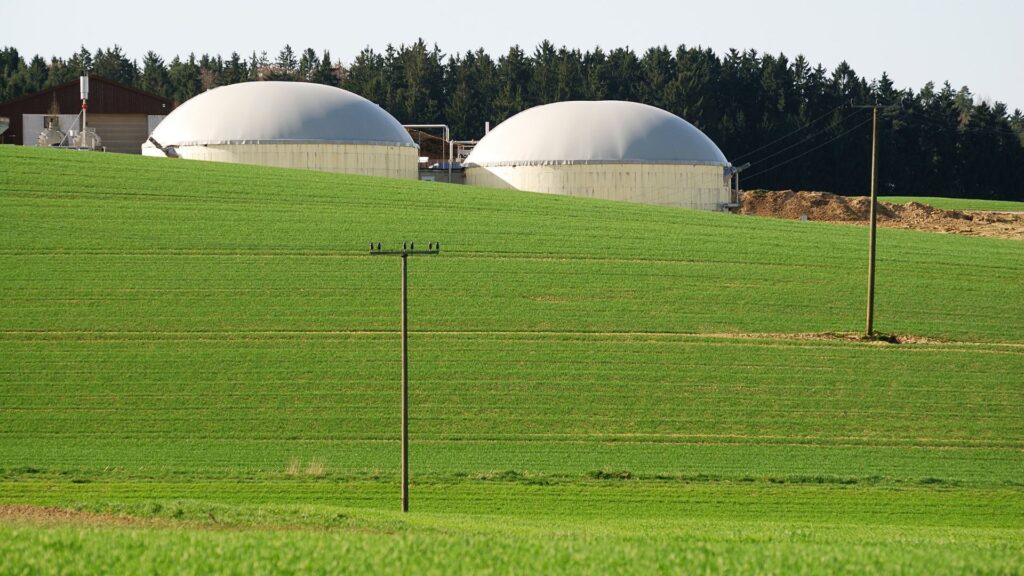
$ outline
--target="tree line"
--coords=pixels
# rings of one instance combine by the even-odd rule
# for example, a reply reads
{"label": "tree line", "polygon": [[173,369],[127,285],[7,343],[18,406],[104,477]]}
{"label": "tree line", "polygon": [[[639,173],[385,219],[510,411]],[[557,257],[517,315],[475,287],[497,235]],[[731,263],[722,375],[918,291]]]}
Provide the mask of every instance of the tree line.
{"label": "tree line", "polygon": [[363,50],[345,67],[328,53],[308,49],[296,53],[288,44],[273,58],[265,53],[175,57],[168,62],[151,50],[139,61],[128,58],[119,46],[91,51],[84,48],[67,58],[23,58],[13,46],[0,49],[0,102],[74,79],[85,71],[182,102],[205,90],[221,85],[260,80],[309,81],[341,87],[373,100],[404,123],[446,123],[460,140],[482,138],[486,120],[495,125],[530,106],[566,100],[629,100],[657,106],[685,118],[713,139],[735,166],[751,163],[741,175],[743,188],[823,190],[844,194],[864,194],[869,186],[871,112],[851,104],[883,103],[879,126],[879,188],[882,194],[954,196],[1024,200],[1024,114],[997,102],[978,101],[967,87],[927,84],[919,90],[897,89],[888,75],[869,81],[844,61],[830,71],[804,58],[731,50],[721,55],[705,47],[653,47],[640,54],[628,48],[578,50],[543,41],[529,53],[517,45],[495,58],[482,49],[449,55],[421,39],[411,44]]}

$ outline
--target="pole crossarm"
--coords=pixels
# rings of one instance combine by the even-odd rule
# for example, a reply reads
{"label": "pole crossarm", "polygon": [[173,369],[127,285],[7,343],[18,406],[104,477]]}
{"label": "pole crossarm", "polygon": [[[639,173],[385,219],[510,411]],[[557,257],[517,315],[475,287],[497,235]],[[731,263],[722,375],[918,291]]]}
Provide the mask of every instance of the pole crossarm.
{"label": "pole crossarm", "polygon": [[370,252],[370,255],[376,256],[399,255],[397,256],[420,255],[435,255],[440,253],[439,250],[407,250],[409,251],[397,250],[387,251],[381,250],[383,251],[376,251]]}
{"label": "pole crossarm", "polygon": [[857,104],[852,101],[850,103],[850,108],[855,109],[878,109],[882,110],[891,109],[902,108],[902,104],[881,104],[876,101],[875,103],[863,104]]}
{"label": "pole crossarm", "polygon": [[402,249],[386,250],[382,248],[380,243],[372,243],[371,241],[369,255],[388,255],[397,256],[420,255],[435,255],[440,253],[440,244],[435,242],[429,243],[427,249],[416,250],[413,243],[404,243]]}

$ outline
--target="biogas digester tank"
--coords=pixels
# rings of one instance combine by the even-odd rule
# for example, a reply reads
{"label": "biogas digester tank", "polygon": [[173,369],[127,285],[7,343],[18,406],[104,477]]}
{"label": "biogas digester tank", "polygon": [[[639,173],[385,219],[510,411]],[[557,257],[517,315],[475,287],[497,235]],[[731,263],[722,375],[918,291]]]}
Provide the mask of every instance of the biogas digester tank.
{"label": "biogas digester tank", "polygon": [[473,185],[711,210],[719,210],[730,201],[731,165],[713,141],[695,127],[676,115],[648,105],[621,101],[570,101],[538,106],[515,115],[492,130],[476,146],[465,162],[467,184]]}
{"label": "biogas digester tank", "polygon": [[142,154],[149,156],[165,156],[236,163],[252,164],[411,179],[417,179],[418,148],[406,131],[396,119],[377,105],[358,95],[338,88],[312,83],[267,81],[242,83],[212,89],[189,100],[177,108],[159,124],[148,141],[142,145]]}

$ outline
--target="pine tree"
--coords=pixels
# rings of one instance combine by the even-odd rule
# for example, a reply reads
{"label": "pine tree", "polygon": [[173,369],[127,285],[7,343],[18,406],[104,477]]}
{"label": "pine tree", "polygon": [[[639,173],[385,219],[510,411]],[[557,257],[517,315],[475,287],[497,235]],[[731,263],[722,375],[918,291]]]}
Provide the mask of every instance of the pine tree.
{"label": "pine tree", "polygon": [[570,50],[563,46],[559,50],[557,54],[557,81],[555,95],[555,101],[578,100],[584,98],[584,77],[582,55],[579,50]]}
{"label": "pine tree", "polygon": [[455,134],[468,135],[471,129],[470,118],[472,111],[472,84],[474,80],[473,61],[474,57],[472,53],[468,53],[463,57],[457,54],[450,57],[446,65],[447,102],[444,109],[444,113],[447,123]]}
{"label": "pine tree", "polygon": [[214,57],[204,53],[200,58],[198,62],[200,79],[200,86],[202,91],[206,91],[221,85],[221,80],[223,76],[223,60],[219,55]]}
{"label": "pine tree", "polygon": [[297,79],[297,74],[298,62],[290,45],[286,44],[279,53],[271,74],[269,80],[280,80],[289,81]]}
{"label": "pine tree", "polygon": [[93,58],[91,53],[83,46],[81,46],[80,50],[69,59],[68,62],[69,67],[73,70],[75,76],[86,75],[92,73],[93,63]]}
{"label": "pine tree", "polygon": [[17,49],[13,47],[5,47],[0,50],[0,78],[5,77],[18,69],[24,62]]}
{"label": "pine tree", "polygon": [[171,62],[168,72],[172,87],[172,93],[174,100],[180,103],[184,102],[196,95],[201,91],[201,87],[200,68],[196,61],[194,54],[190,54],[188,61],[181,61],[177,56]]}
{"label": "pine tree", "polygon": [[248,80],[254,81],[263,80],[263,71],[266,65],[267,65],[266,52],[262,52],[260,56],[257,56],[257,54],[254,50],[249,59],[248,70]]}
{"label": "pine tree", "polygon": [[37,55],[31,59],[26,68],[26,87],[28,92],[35,92],[43,89],[46,84],[49,75],[49,71],[45,60],[41,56]]}
{"label": "pine tree", "polygon": [[638,92],[639,100],[644,103],[662,108],[668,108],[669,92],[669,84],[675,78],[677,63],[672,54],[666,46],[649,48],[646,52],[640,62],[641,76],[640,87]]}
{"label": "pine tree", "polygon": [[314,72],[314,77],[313,81],[322,84],[332,86],[340,86],[342,79],[340,74],[341,70],[340,64],[336,73],[329,51],[324,50],[323,54],[319,61],[319,65]]}
{"label": "pine tree", "polygon": [[173,96],[173,90],[167,68],[162,58],[153,51],[148,51],[143,58],[143,66],[139,83],[139,88],[148,92],[169,98]]}
{"label": "pine tree", "polygon": [[558,101],[558,57],[554,46],[547,40],[543,40],[535,49],[531,63],[533,69],[532,82],[530,93],[532,97],[529,101],[531,105],[552,103]]}
{"label": "pine tree", "polygon": [[16,49],[12,48],[5,48],[0,54],[0,101],[16,98],[27,92],[26,64]]}
{"label": "pine tree", "polygon": [[608,88],[608,97],[617,100],[637,101],[639,99],[640,69],[639,60],[634,51],[627,48],[617,48],[609,53],[607,63],[610,73],[610,82]]}
{"label": "pine tree", "polygon": [[342,87],[366,98],[386,108],[387,93],[386,88],[387,81],[385,77],[385,63],[383,55],[376,53],[372,48],[364,48],[356,57],[349,69],[344,83]]}
{"label": "pine tree", "polygon": [[529,103],[532,99],[529,91],[533,73],[531,65],[522,49],[517,45],[509,49],[508,53],[499,58],[497,74],[497,96],[494,106],[495,121],[499,123],[527,108]]}
{"label": "pine tree", "polygon": [[420,39],[411,46],[400,46],[395,56],[402,61],[403,76],[397,84],[397,88],[391,101],[393,108],[388,110],[403,122],[436,123],[440,121],[441,101],[443,96],[444,72],[441,60],[443,56],[436,44],[432,49],[428,50],[424,40]]}
{"label": "pine tree", "polygon": [[608,88],[610,84],[610,76],[611,72],[607,62],[607,57],[605,53],[599,46],[584,54],[582,63],[584,79],[583,98],[589,100],[604,100],[608,98]]}
{"label": "pine tree", "polygon": [[685,119],[699,128],[708,132],[714,139],[720,131],[720,112],[716,104],[717,96],[722,90],[715,80],[721,76],[719,60],[712,51],[699,48],[688,48],[681,46],[676,50],[674,72],[664,88],[665,95],[661,106]]}
{"label": "pine tree", "polygon": [[53,57],[48,65],[48,73],[46,82],[44,88],[49,88],[73,80],[76,75],[74,70],[69,66],[67,62],[62,59],[57,57]]}
{"label": "pine tree", "polygon": [[223,80],[225,85],[229,85],[245,81],[248,77],[248,67],[237,52],[232,52],[230,59],[224,63],[224,75]]}
{"label": "pine tree", "polygon": [[138,74],[138,68],[135,62],[128,59],[120,46],[115,44],[112,48],[104,49],[98,49],[93,57],[92,68],[93,73],[113,81],[128,85],[134,85]]}
{"label": "pine tree", "polygon": [[296,76],[298,80],[309,82],[315,81],[320,68],[320,60],[315,51],[311,48],[306,48],[302,53],[299,59]]}

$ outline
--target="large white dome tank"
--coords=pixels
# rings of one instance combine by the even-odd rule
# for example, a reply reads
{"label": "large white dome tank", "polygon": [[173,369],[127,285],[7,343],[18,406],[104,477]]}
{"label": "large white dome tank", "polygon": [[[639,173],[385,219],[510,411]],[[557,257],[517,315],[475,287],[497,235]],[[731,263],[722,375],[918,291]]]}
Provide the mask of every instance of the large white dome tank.
{"label": "large white dome tank", "polygon": [[143,154],[149,156],[174,156],[183,158],[286,167],[412,179],[417,179],[418,149],[401,124],[383,109],[362,97],[342,89],[316,84],[296,82],[248,82],[213,89],[196,96],[177,108],[157,126],[149,140],[141,146]]}
{"label": "large white dome tank", "polygon": [[648,105],[621,101],[573,101],[544,105],[529,109],[503,122],[480,141],[465,162],[467,184],[712,210],[721,209],[731,198],[730,182],[731,168],[723,153],[704,133],[678,116]]}

